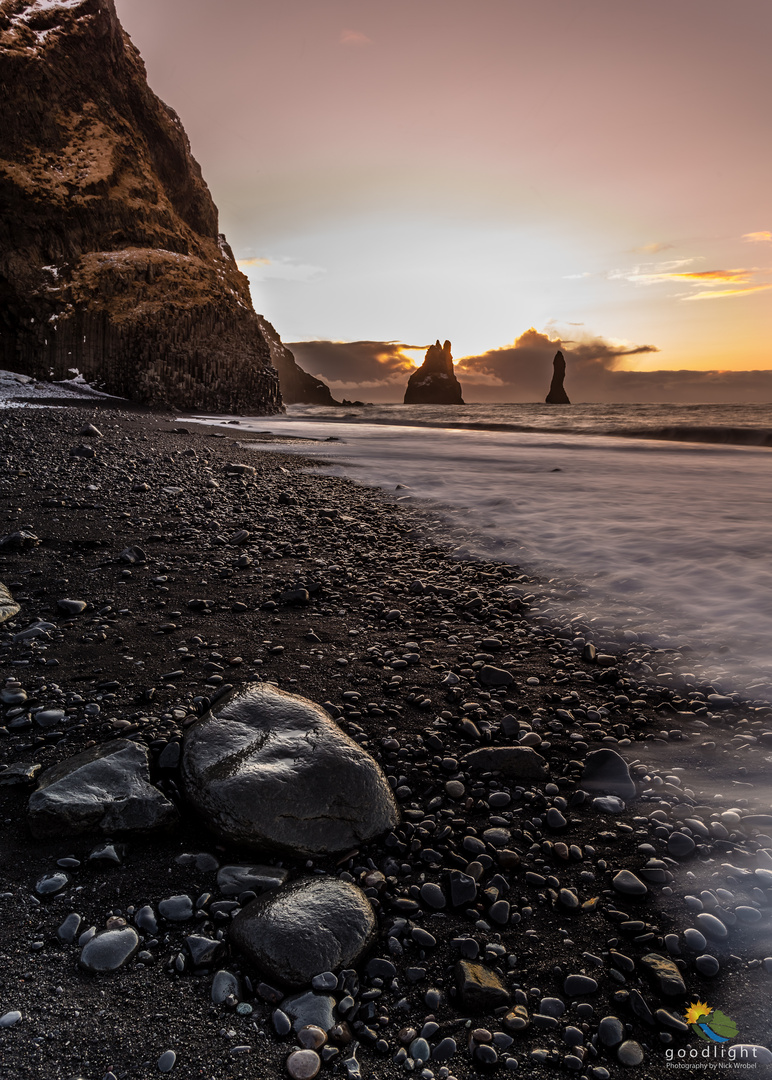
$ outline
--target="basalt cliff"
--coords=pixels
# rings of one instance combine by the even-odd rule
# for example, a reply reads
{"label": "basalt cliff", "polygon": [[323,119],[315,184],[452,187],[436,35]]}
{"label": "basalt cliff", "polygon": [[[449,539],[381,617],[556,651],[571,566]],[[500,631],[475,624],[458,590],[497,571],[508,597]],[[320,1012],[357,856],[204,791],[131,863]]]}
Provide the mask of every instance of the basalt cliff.
{"label": "basalt cliff", "polygon": [[0,0],[0,321],[0,366],[40,378],[67,379],[72,368],[108,392],[155,405],[214,411],[273,413],[282,409],[278,378],[251,302],[248,283],[218,227],[218,214],[179,119],[148,87],[143,62],[119,22],[112,0]]}
{"label": "basalt cliff", "polygon": [[411,375],[406,388],[404,399],[404,404],[464,404],[460,385],[454,372],[450,341],[445,341],[442,347],[438,339],[435,344],[428,348],[423,364]]}
{"label": "basalt cliff", "polygon": [[279,376],[282,399],[285,404],[305,404],[335,406],[345,404],[334,399],[329,388],[323,380],[308,373],[298,365],[291,350],[286,347],[274,327],[261,315],[257,316],[262,335],[269,347],[271,361]]}

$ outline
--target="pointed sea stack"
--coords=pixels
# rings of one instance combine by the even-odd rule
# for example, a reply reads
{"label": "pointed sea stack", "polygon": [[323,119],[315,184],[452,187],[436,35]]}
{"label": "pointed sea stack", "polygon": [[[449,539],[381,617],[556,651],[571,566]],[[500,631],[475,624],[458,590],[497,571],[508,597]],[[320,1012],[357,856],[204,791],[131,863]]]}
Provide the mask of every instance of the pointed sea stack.
{"label": "pointed sea stack", "polygon": [[451,342],[446,340],[442,347],[438,339],[435,344],[428,348],[423,364],[411,375],[406,388],[404,399],[404,404],[464,404],[461,387],[455,375],[451,350]]}
{"label": "pointed sea stack", "polygon": [[555,356],[553,362],[553,375],[549,391],[544,403],[549,404],[571,404],[564,387],[564,381],[566,369],[566,364],[562,352],[558,351]]}
{"label": "pointed sea stack", "polygon": [[257,317],[262,335],[269,346],[271,361],[279,376],[282,399],[285,404],[305,404],[335,406],[346,404],[334,399],[329,388],[323,380],[308,373],[299,366],[291,350],[286,347],[274,327],[259,313]]}
{"label": "pointed sea stack", "polygon": [[73,368],[105,391],[162,407],[274,414],[282,409],[279,382],[251,303],[248,283],[218,227],[218,214],[179,119],[148,87],[143,62],[119,23],[113,0],[69,0],[65,3],[0,0],[0,203],[0,366],[38,378],[68,379]]}

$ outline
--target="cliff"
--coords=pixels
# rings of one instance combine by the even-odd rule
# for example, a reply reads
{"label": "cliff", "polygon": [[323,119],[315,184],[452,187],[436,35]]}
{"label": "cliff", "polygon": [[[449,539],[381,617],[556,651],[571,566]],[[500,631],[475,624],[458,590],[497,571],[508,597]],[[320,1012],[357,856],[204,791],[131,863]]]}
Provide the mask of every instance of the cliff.
{"label": "cliff", "polygon": [[40,378],[66,378],[72,368],[109,392],[156,405],[215,411],[278,412],[282,408],[278,379],[252,306],[247,279],[238,271],[230,248],[218,231],[218,214],[178,117],[149,90],[142,59],[119,23],[112,0],[0,0],[0,201],[5,209],[0,222],[0,366]]}
{"label": "cliff", "polygon": [[271,362],[278,373],[282,398],[285,404],[308,404],[334,406],[344,404],[334,399],[328,386],[320,379],[309,374],[298,365],[292,352],[284,345],[274,327],[261,315],[257,315],[262,336],[269,346]]}
{"label": "cliff", "polygon": [[548,404],[571,404],[564,387],[564,381],[566,369],[566,364],[562,352],[558,351],[555,356],[553,362],[553,374],[549,391],[545,401]]}
{"label": "cliff", "polygon": [[404,397],[404,404],[464,404],[460,385],[454,372],[450,341],[446,341],[442,347],[438,339],[435,344],[428,348],[423,364],[409,378]]}

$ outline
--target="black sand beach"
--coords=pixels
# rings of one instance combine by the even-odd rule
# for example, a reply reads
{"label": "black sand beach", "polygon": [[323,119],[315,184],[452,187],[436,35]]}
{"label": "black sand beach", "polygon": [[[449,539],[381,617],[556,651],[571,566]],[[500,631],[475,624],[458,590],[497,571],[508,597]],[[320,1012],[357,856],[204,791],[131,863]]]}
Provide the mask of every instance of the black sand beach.
{"label": "black sand beach", "polygon": [[[591,626],[566,631],[529,618],[529,579],[512,565],[454,558],[451,545],[432,541],[425,510],[312,469],[313,442],[305,459],[169,416],[92,405],[0,411],[0,576],[21,611],[0,627],[3,725],[0,729],[0,1012],[0,1077],[138,1078],[167,1069],[184,1078],[282,1077],[297,1036],[286,1032],[285,994],[229,943],[228,924],[256,891],[222,892],[216,865],[282,866],[291,878],[334,876],[363,888],[377,920],[376,940],[322,997],[335,1009],[320,1076],[464,1078],[491,1074],[665,1077],[678,1061],[680,1075],[704,1075],[689,1052],[709,1050],[728,1077],[738,1069],[682,1021],[687,1006],[698,1000],[732,1018],[745,1045],[768,1044],[772,893],[772,821],[767,776],[772,745],[772,711],[682,680],[657,686],[635,680],[638,652],[593,655]],[[214,838],[183,798],[176,745],[213,702],[259,679],[317,703],[381,765],[401,810],[395,829],[342,855],[308,859],[243,851]],[[166,834],[32,838],[26,807],[38,775],[58,763],[118,737],[149,748],[152,780],[180,810],[180,823]],[[79,967],[83,931],[133,925],[145,905],[152,907],[158,929],[139,928],[139,951],[117,971],[95,975]],[[616,750],[626,761],[638,795],[619,804],[593,802],[618,781],[592,786],[586,758],[600,749]],[[528,776],[504,749],[527,746],[547,762],[544,776]],[[238,991],[221,1004],[212,1002],[213,976],[222,969],[236,976]],[[158,904],[181,895],[191,898],[189,918],[164,918]],[[482,964],[488,981],[475,993],[459,963]],[[82,919],[67,943],[57,931],[73,911]],[[198,965],[191,936],[217,943]]]}

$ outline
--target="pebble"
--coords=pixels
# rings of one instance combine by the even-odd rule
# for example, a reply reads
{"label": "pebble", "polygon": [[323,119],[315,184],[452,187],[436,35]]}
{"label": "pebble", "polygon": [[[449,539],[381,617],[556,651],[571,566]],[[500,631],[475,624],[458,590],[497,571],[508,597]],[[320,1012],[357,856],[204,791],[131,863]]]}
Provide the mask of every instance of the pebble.
{"label": "pebble", "polygon": [[716,940],[724,940],[728,937],[729,931],[723,922],[715,916],[707,912],[702,912],[697,915],[695,920],[700,930],[709,938]]}
{"label": "pebble", "polygon": [[7,1012],[0,1017],[0,1028],[8,1028],[12,1027],[22,1019],[22,1013],[19,1011],[13,1010]]}
{"label": "pebble", "polygon": [[168,1050],[160,1056],[157,1062],[157,1067],[160,1072],[167,1073],[172,1070],[176,1062],[176,1053],[172,1050]]}
{"label": "pebble", "polygon": [[619,1047],[617,1051],[617,1057],[620,1063],[630,1067],[640,1065],[644,1059],[644,1051],[640,1044],[634,1040],[625,1040]]}
{"label": "pebble", "polygon": [[697,957],[695,961],[695,965],[699,973],[708,977],[712,977],[718,974],[720,967],[718,959],[710,954],[704,954]]}
{"label": "pebble", "polygon": [[572,974],[565,979],[563,987],[565,993],[570,997],[574,997],[595,994],[598,990],[598,984],[596,980],[591,977],[579,974]]}
{"label": "pebble", "polygon": [[289,1074],[294,1080],[313,1080],[317,1075],[321,1066],[321,1059],[314,1049],[301,1049],[291,1053],[286,1061],[286,1067]]}
{"label": "pebble", "polygon": [[645,896],[648,892],[648,887],[634,874],[630,871],[626,870],[621,870],[612,878],[612,885],[617,892],[634,897],[640,897]]}
{"label": "pebble", "polygon": [[139,938],[132,927],[124,927],[119,929],[104,931],[93,936],[83,947],[79,961],[82,968],[93,973],[103,973],[116,971],[128,962],[139,947]]}
{"label": "pebble", "polygon": [[159,912],[165,919],[175,922],[181,922],[189,920],[193,917],[193,902],[189,896],[183,894],[169,897],[160,901],[158,905]]}

